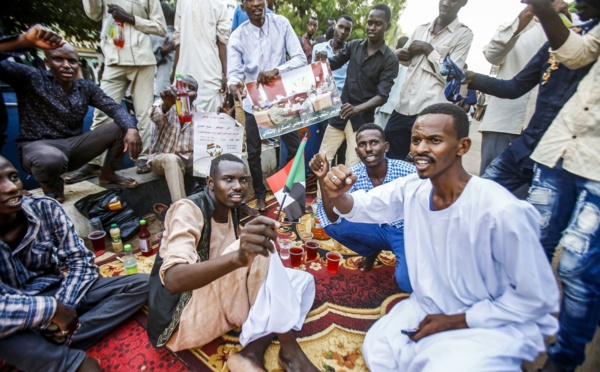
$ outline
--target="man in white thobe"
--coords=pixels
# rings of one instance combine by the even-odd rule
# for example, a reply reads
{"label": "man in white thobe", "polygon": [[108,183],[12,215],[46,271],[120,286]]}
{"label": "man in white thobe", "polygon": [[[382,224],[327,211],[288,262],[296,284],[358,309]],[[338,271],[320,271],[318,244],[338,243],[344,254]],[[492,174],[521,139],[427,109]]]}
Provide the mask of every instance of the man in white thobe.
{"label": "man in white thobe", "polygon": [[196,104],[198,110],[208,112],[218,112],[222,102],[222,94],[226,92],[226,48],[231,27],[231,15],[234,9],[226,1],[196,0],[179,0],[177,3],[175,19],[175,30],[173,36],[173,40],[176,46],[176,54],[174,66],[174,72],[184,75],[190,75],[198,81],[200,87]]}
{"label": "man in white thobe", "polygon": [[334,202],[336,213],[350,221],[365,223],[384,223],[405,218],[405,244],[408,272],[414,291],[410,297],[397,305],[368,331],[363,347],[364,360],[372,371],[521,371],[521,360],[532,360],[545,349],[543,336],[555,334],[558,321],[550,314],[558,311],[558,288],[539,241],[539,215],[531,205],[518,199],[497,184],[468,174],[462,166],[461,158],[468,152],[471,142],[468,137],[468,117],[461,108],[448,104],[436,104],[425,109],[418,117],[412,131],[411,150],[418,174],[408,176],[378,187],[367,193],[363,190],[350,194],[346,192],[357,179],[344,165],[333,168],[325,178],[323,189]]}

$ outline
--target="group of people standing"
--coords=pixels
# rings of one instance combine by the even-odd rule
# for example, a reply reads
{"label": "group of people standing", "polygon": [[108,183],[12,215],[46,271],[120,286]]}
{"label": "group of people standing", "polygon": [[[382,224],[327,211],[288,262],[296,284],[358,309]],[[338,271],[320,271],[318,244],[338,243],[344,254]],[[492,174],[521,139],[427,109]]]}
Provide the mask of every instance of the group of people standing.
{"label": "group of people standing", "polygon": [[[0,43],[0,78],[16,88],[21,119],[18,143],[23,167],[39,180],[46,195],[64,201],[64,184],[99,175],[100,182],[136,188],[137,182],[114,173],[125,150],[137,161],[138,173],[154,170],[166,176],[174,204],[168,209],[156,273],[161,287],[180,296],[176,309],[149,308],[172,320],[158,335],[158,345],[178,350],[201,346],[231,329],[241,326],[243,350],[228,359],[232,371],[261,370],[266,348],[276,336],[281,345],[279,360],[287,371],[316,370],[291,333],[301,327],[315,296],[314,280],[309,274],[284,268],[273,249],[278,223],[261,215],[239,230],[238,221],[251,182],[259,210],[244,209],[252,215],[264,210],[266,196],[261,167],[261,140],[249,100],[244,94],[244,81],[266,84],[280,74],[313,61],[329,61],[342,101],[340,115],[328,121],[320,151],[309,164],[319,181],[322,199],[316,211],[330,236],[365,256],[360,268],[369,270],[381,249],[391,249],[397,257],[396,279],[400,288],[412,294],[369,329],[362,349],[371,371],[465,371],[521,370],[521,363],[545,351],[544,336],[557,335],[542,371],[571,371],[585,361],[585,344],[591,340],[598,324],[600,273],[597,231],[600,224],[596,139],[598,122],[599,34],[600,1],[576,0],[579,17],[586,22],[569,30],[558,14],[570,18],[562,0],[526,0],[527,7],[512,23],[502,26],[484,51],[500,67],[497,79],[466,71],[468,87],[500,98],[490,101],[482,126],[485,163],[481,178],[466,173],[461,160],[471,147],[468,116],[461,107],[446,102],[442,64],[448,54],[458,66],[464,66],[474,34],[457,16],[468,0],[440,0],[436,19],[416,29],[401,48],[393,50],[383,40],[393,18],[388,5],[373,5],[365,22],[366,39],[347,41],[358,20],[343,14],[331,25],[332,39],[317,45],[312,40],[319,20],[308,18],[306,34],[298,38],[286,17],[275,14],[268,0],[245,0],[242,7],[227,2],[179,0],[173,19],[172,48],[166,40],[153,50],[150,35],[168,35],[164,12],[157,0],[117,5],[85,0],[83,6],[90,19],[102,20],[111,17],[123,23],[126,49],[102,40],[106,66],[100,87],[75,77],[79,66],[76,49],[40,25]],[[14,166],[0,157],[0,247],[1,285],[0,358],[22,369],[99,370],[99,363],[82,352],[156,294],[145,275],[99,280],[97,268],[59,204],[46,197],[25,197]],[[175,113],[173,87],[153,88],[158,57],[174,52],[169,81],[178,73],[198,110],[219,111],[228,92],[244,113],[248,167],[232,154],[214,159],[204,192],[189,198],[177,183],[190,168],[192,127],[180,124]],[[48,72],[18,65],[6,58],[33,46],[45,49]],[[384,129],[374,123],[376,109],[388,102],[395,87],[399,95]],[[562,303],[550,263],[558,244],[563,247],[558,269],[564,292]],[[118,104],[129,87],[135,102],[137,124]],[[82,133],[82,123],[88,104],[97,108],[91,133]],[[291,160],[301,143],[296,132],[282,136]],[[331,165],[341,144],[347,145],[345,164]],[[109,149],[102,166],[91,161]],[[123,317],[108,316],[107,303]],[[79,169],[63,181],[62,172]]]}

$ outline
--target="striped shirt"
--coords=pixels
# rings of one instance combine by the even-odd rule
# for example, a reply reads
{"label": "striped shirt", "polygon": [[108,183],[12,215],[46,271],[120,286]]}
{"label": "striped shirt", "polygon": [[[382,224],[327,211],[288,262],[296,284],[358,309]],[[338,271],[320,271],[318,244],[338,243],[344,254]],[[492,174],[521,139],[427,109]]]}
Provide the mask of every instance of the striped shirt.
{"label": "striped shirt", "polygon": [[[94,254],[85,247],[82,240],[77,236],[73,223],[59,204],[53,199],[35,196],[23,198],[22,209],[27,219],[28,227],[25,236],[15,250],[0,239],[0,337],[4,337],[22,330],[36,328],[43,328],[49,325],[59,302],[69,307],[76,308],[83,300],[87,291],[99,275],[98,267],[94,263]],[[57,288],[54,295],[40,295],[42,292]],[[62,273],[63,269],[68,269],[67,276]]]}
{"label": "striped shirt", "polygon": [[[387,172],[383,184],[386,184],[399,178],[407,176],[416,172],[415,166],[407,162],[399,160],[386,158],[387,164]],[[367,172],[366,166],[361,162],[350,169],[351,172],[358,177],[357,180],[348,192],[348,193],[352,193],[358,190],[364,190],[367,192],[374,188],[371,180]],[[323,228],[333,223],[328,220],[322,201],[320,201],[317,210],[317,216],[321,225]],[[398,228],[403,228],[403,220],[400,220],[390,223],[390,225]],[[341,218],[340,218],[334,223],[339,223]]]}
{"label": "striped shirt", "polygon": [[193,121],[181,126],[177,113],[176,105],[173,105],[167,113],[162,113],[162,100],[158,99],[150,109],[149,114],[153,124],[151,143],[151,153],[149,161],[151,161],[154,154],[171,153],[179,155],[185,159],[189,159],[193,152]]}

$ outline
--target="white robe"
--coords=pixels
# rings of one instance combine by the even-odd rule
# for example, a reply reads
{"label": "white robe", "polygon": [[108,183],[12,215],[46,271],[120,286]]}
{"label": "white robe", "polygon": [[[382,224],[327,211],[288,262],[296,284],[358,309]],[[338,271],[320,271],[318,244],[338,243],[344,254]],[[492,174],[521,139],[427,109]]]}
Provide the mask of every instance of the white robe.
{"label": "white robe", "polygon": [[234,6],[225,1],[201,0],[178,0],[175,19],[175,30],[173,37],[175,45],[179,45],[179,57],[175,72],[184,75],[188,74],[195,78],[199,84],[198,97],[194,103],[200,111],[211,112],[217,112],[221,104],[221,82],[223,74],[222,67],[217,46],[217,40],[227,45],[229,37]]}
{"label": "white robe", "polygon": [[[539,214],[531,205],[518,199],[496,183],[473,176],[458,199],[448,208],[438,211],[430,210],[432,187],[430,180],[420,180],[417,175],[411,175],[379,187],[368,193],[361,191],[353,193],[354,207],[350,213],[341,216],[353,222],[378,223],[405,219],[405,251],[409,275],[414,292],[374,325],[367,334],[362,352],[371,371],[520,371],[521,360],[533,360],[538,353],[545,350],[543,336],[554,334],[557,329],[557,320],[550,314],[558,311],[559,297],[557,284],[539,241]],[[415,344],[399,332],[403,329],[416,328],[427,314],[454,314],[465,313],[468,329],[443,332],[427,337]]]}

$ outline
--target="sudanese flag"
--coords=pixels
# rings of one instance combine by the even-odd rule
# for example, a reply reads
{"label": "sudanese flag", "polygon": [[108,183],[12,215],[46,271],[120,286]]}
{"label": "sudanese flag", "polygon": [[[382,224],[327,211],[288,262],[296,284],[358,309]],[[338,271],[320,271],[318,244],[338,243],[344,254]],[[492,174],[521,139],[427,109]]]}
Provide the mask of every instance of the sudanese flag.
{"label": "sudanese flag", "polygon": [[278,201],[286,214],[287,218],[291,221],[299,218],[305,214],[306,195],[305,172],[304,150],[306,145],[307,137],[302,140],[296,155],[285,167],[271,177],[267,178],[267,182]]}

